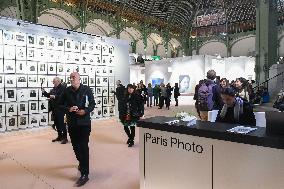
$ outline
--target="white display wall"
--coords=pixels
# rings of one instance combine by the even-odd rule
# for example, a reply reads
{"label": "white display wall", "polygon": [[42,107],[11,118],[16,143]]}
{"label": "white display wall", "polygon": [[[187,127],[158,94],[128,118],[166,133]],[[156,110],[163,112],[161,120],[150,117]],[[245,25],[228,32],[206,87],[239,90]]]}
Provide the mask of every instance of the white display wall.
{"label": "white display wall", "polygon": [[129,82],[128,53],[128,44],[123,41],[69,31],[61,29],[31,24],[5,18],[0,18],[0,122],[0,132],[27,128],[32,127],[46,126],[50,120],[48,112],[48,102],[46,98],[42,96],[41,87],[50,90],[53,86],[52,80],[56,75],[70,86],[69,74],[75,71],[79,72],[81,76],[81,82],[85,85],[89,85],[93,91],[96,103],[96,108],[91,114],[92,118],[110,117],[115,115],[115,97],[111,91],[115,89],[115,78],[118,77],[125,82]]}
{"label": "white display wall", "polygon": [[146,83],[151,83],[153,84],[162,82],[166,84],[170,82],[173,87],[174,83],[179,83],[181,92],[183,94],[190,94],[194,93],[194,89],[196,84],[202,79],[206,78],[206,74],[208,70],[213,69],[216,71],[217,75],[222,78],[226,78],[231,81],[239,77],[243,77],[247,79],[254,79],[255,77],[254,69],[255,65],[255,58],[251,57],[240,57],[218,58],[211,56],[199,55],[201,56],[195,55],[197,56],[174,58],[176,59],[165,59],[158,61],[152,61],[146,62],[145,67],[145,77]]}

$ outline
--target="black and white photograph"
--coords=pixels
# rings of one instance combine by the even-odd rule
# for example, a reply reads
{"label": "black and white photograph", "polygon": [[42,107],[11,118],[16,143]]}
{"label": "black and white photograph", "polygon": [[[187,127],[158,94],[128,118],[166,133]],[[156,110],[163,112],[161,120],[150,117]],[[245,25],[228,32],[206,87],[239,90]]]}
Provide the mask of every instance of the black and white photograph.
{"label": "black and white photograph", "polygon": [[89,77],[89,86],[95,86],[95,77]]}
{"label": "black and white photograph", "polygon": [[38,89],[28,89],[28,92],[29,100],[38,100]]}
{"label": "black and white photograph", "polygon": [[0,75],[0,88],[4,88],[4,83],[5,79],[4,81],[4,75]]}
{"label": "black and white photograph", "polygon": [[102,77],[102,86],[108,86],[108,77]]}
{"label": "black and white photograph", "polygon": [[74,53],[73,56],[73,61],[71,62],[78,64],[82,63],[81,62],[81,54],[79,53]]}
{"label": "black and white photograph", "polygon": [[95,110],[96,114],[96,117],[101,118],[103,116],[102,112],[102,108],[99,108]]}
{"label": "black and white photograph", "polygon": [[108,57],[107,61],[108,59],[107,65],[110,66],[114,66],[114,57]]}
{"label": "black and white photograph", "polygon": [[78,41],[74,41],[74,52],[76,52],[80,53],[81,51],[80,52],[81,49],[81,45],[80,47],[81,43]]}
{"label": "black and white photograph", "polygon": [[28,68],[27,73],[30,74],[37,74],[37,64],[38,66],[37,62],[33,61],[27,61],[27,70]]}
{"label": "black and white photograph", "polygon": [[22,115],[18,117],[18,126],[20,129],[24,129],[28,127],[29,122],[28,119],[28,115]]}
{"label": "black and white photograph", "polygon": [[89,75],[90,67],[89,65],[80,65],[79,68],[79,73],[82,75]]}
{"label": "black and white photograph", "polygon": [[102,86],[102,77],[96,77],[96,86]]}
{"label": "black and white photograph", "polygon": [[47,126],[48,124],[48,114],[40,114],[39,117],[39,125],[42,126]]}
{"label": "black and white photograph", "polygon": [[5,109],[6,104],[2,103],[0,103],[0,117],[5,116],[6,108]]}
{"label": "black and white photograph", "polygon": [[90,69],[89,74],[91,75],[95,75],[96,73],[96,67],[98,66],[90,66]]}
{"label": "black and white photograph", "polygon": [[45,101],[39,101],[39,113],[48,113],[48,100],[43,100]]}
{"label": "black and white photograph", "polygon": [[94,59],[94,63],[91,64],[93,65],[101,65],[102,63],[101,57],[99,56],[95,56]]}
{"label": "black and white photograph", "polygon": [[28,87],[39,87],[39,85],[37,75],[29,75],[28,78]]}
{"label": "black and white photograph", "polygon": [[101,44],[97,44],[96,43],[95,48],[94,54],[100,55],[101,53]]}
{"label": "black and white photograph", "polygon": [[81,54],[81,58],[80,63],[82,64],[86,64],[84,65],[89,64],[90,64],[89,59],[89,58],[88,54]]}
{"label": "black and white photograph", "polygon": [[46,37],[44,36],[37,36],[38,47],[41,48],[46,48]]}
{"label": "black and white photograph", "polygon": [[27,47],[16,47],[16,60],[26,60],[27,59],[26,48]]}
{"label": "black and white photograph", "polygon": [[109,46],[107,45],[103,45],[102,48],[102,55],[105,56],[109,55]]}
{"label": "black and white photograph", "polygon": [[46,49],[36,49],[35,52],[35,60],[38,61],[48,60],[46,56],[47,56],[47,52]]}
{"label": "black and white photograph", "polygon": [[114,53],[114,47],[112,46],[109,47],[109,53],[108,51],[109,55],[113,55]]}
{"label": "black and white photograph", "polygon": [[108,75],[110,76],[114,76],[114,68],[112,67],[108,67]]}
{"label": "black and white photograph", "polygon": [[88,53],[87,48],[87,43],[85,42],[81,42],[81,53]]}
{"label": "black and white photograph", "polygon": [[108,87],[102,87],[102,96],[108,96]]}
{"label": "black and white photograph", "polygon": [[16,60],[16,73],[19,74],[26,74],[27,72],[27,66],[26,61],[22,61]]}
{"label": "black and white photograph", "polygon": [[109,116],[108,107],[103,107],[103,115],[104,117],[108,117]]}
{"label": "black and white photograph", "polygon": [[91,65],[96,65],[95,60],[96,62],[96,56],[94,55],[90,55],[90,54],[86,57],[88,57],[88,63]]}
{"label": "black and white photograph", "polygon": [[3,34],[3,44],[7,44],[14,45],[15,44],[14,37],[14,33],[10,31],[5,31],[4,29]]}
{"label": "black and white photograph", "polygon": [[184,94],[189,93],[190,93],[190,76],[188,75],[181,75],[180,74],[179,79],[180,93]]}
{"label": "black and white photograph", "polygon": [[56,41],[54,37],[47,37],[47,49],[49,49],[53,50],[55,47],[55,45]]}
{"label": "black and white photograph", "polygon": [[107,106],[108,104],[108,97],[103,97],[103,106]]}
{"label": "black and white photograph", "polygon": [[17,114],[17,103],[7,103],[6,106],[6,116],[16,116]]}
{"label": "black and white photograph", "polygon": [[48,74],[50,74],[55,75],[57,71],[56,63],[48,63]]}
{"label": "black and white photograph", "polygon": [[37,114],[31,114],[33,115],[29,115],[29,127],[39,127],[39,115]]}
{"label": "black and white photograph", "polygon": [[29,101],[29,114],[39,113],[38,108],[38,101]]}
{"label": "black and white photograph", "polygon": [[50,125],[54,124],[53,115],[52,117],[52,112],[49,112],[48,115],[48,124]]}
{"label": "black and white photograph", "polygon": [[27,60],[35,60],[36,58],[36,51],[35,53],[36,49],[34,48],[27,48]]}
{"label": "black and white photograph", "polygon": [[38,80],[40,87],[44,87],[44,88],[48,87],[48,78],[44,75],[38,75]]}
{"label": "black and white photograph", "polygon": [[29,100],[29,89],[18,89],[17,92],[17,101],[20,102],[24,102]]}
{"label": "black and white photograph", "polygon": [[88,85],[88,80],[89,80],[88,76],[81,76],[81,83],[84,85]]}
{"label": "black and white photograph", "polygon": [[15,60],[9,60],[5,59],[4,62],[4,73],[15,73]]}
{"label": "black and white photograph", "polygon": [[102,76],[108,76],[108,67],[104,66],[102,68]]}
{"label": "black and white photograph", "polygon": [[46,56],[45,56],[47,61],[45,62],[55,62],[53,63],[58,62],[64,62],[65,58],[64,60],[64,56],[62,56],[61,51],[47,50],[46,52]]}
{"label": "black and white photograph", "polygon": [[90,87],[91,90],[93,95],[95,96],[96,90],[96,88],[94,87]]}
{"label": "black and white photograph", "polygon": [[47,74],[47,68],[48,70],[47,66],[47,63],[43,62],[38,62],[38,74]]}
{"label": "black and white photograph", "polygon": [[0,132],[4,132],[6,130],[5,117],[0,117]]}
{"label": "black and white photograph", "polygon": [[73,64],[75,65],[73,71],[76,72],[80,72],[80,66],[77,64]]}
{"label": "black and white photograph", "polygon": [[115,108],[113,107],[108,107],[109,116],[114,116],[115,114]]}
{"label": "black and white photograph", "polygon": [[57,40],[56,38],[56,50],[58,50],[63,51],[64,49],[64,39],[62,39],[58,38]]}
{"label": "black and white photograph", "polygon": [[74,61],[75,57],[74,59],[75,56],[73,52],[65,52],[63,56],[62,57],[60,62],[69,63],[75,63],[75,59]]}
{"label": "black and white photograph", "polygon": [[4,96],[4,88],[0,88],[0,102],[4,102],[5,101]]}
{"label": "black and white photograph", "polygon": [[108,61],[108,57],[104,56],[103,55],[101,63],[98,65],[102,65],[106,66]]}
{"label": "black and white photograph", "polygon": [[89,54],[94,54],[94,44],[92,43],[88,43],[87,46]]}
{"label": "black and white photograph", "polygon": [[103,67],[99,66],[97,67],[96,68],[96,76],[102,76],[103,75],[102,71],[103,73]]}
{"label": "black and white photograph", "polygon": [[109,97],[109,104],[110,106],[114,106],[115,104],[115,100],[114,99],[116,98],[112,97]]}
{"label": "black and white photograph", "polygon": [[24,33],[14,33],[15,39],[15,45],[18,46],[26,46],[26,34]]}
{"label": "black and white photograph", "polygon": [[64,40],[65,44],[65,49],[64,50],[68,52],[69,50],[69,52],[74,50],[74,42],[71,40],[66,39]]}
{"label": "black and white photograph", "polygon": [[96,117],[95,111],[94,109],[91,113],[90,111],[90,115],[91,119],[95,119]]}
{"label": "black and white photograph", "polygon": [[24,115],[29,113],[28,104],[28,102],[20,102],[22,103],[18,103],[18,114],[20,115]]}
{"label": "black and white photograph", "polygon": [[58,63],[57,66],[57,75],[65,75],[65,65],[61,63]]}
{"label": "black and white photograph", "polygon": [[16,77],[17,81],[17,87],[27,87],[27,75],[17,75],[17,79]]}
{"label": "black and white photograph", "polygon": [[96,96],[102,96],[103,93],[102,88],[103,87],[96,87]]}
{"label": "black and white photograph", "polygon": [[14,116],[10,117],[6,117],[6,122],[7,130],[9,131],[13,130],[17,130],[18,128],[17,120],[17,116]]}
{"label": "black and white photograph", "polygon": [[76,64],[66,64],[65,66],[66,70],[65,68],[66,75],[70,75],[73,71],[74,65]]}
{"label": "black and white photograph", "polygon": [[5,102],[12,102],[16,101],[16,89],[5,89]]}
{"label": "black and white photograph", "polygon": [[30,47],[35,47],[36,45],[36,37],[37,36],[33,35],[28,34],[27,37],[27,46]]}
{"label": "black and white photograph", "polygon": [[99,96],[95,98],[96,106],[97,107],[102,107],[102,103],[103,105],[102,101],[102,97],[100,96]]}
{"label": "black and white photograph", "polygon": [[10,59],[15,59],[16,53],[16,47],[14,46],[8,45],[4,45],[4,59],[8,59],[12,60]]}

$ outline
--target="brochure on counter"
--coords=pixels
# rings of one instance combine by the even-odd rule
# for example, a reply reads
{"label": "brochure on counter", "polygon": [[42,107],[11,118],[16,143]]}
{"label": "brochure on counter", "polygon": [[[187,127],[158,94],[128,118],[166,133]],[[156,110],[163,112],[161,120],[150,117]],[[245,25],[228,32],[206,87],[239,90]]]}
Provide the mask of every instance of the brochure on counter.
{"label": "brochure on counter", "polygon": [[256,130],[257,128],[248,127],[242,126],[237,126],[231,129],[227,130],[229,132],[241,134],[247,134],[251,132]]}

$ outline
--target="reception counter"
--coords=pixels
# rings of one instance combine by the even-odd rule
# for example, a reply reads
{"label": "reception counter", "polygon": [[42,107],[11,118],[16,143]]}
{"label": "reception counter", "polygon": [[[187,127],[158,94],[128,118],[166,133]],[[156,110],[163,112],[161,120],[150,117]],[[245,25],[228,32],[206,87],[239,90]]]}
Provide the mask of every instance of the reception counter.
{"label": "reception counter", "polygon": [[284,136],[268,136],[265,132],[265,128],[259,127],[254,131],[246,135],[241,134],[230,133],[226,131],[238,125],[197,121],[197,124],[193,126],[186,126],[187,122],[180,122],[173,125],[169,125],[164,122],[173,121],[176,118],[158,117],[146,119],[138,121],[140,145],[140,189],[284,189]]}

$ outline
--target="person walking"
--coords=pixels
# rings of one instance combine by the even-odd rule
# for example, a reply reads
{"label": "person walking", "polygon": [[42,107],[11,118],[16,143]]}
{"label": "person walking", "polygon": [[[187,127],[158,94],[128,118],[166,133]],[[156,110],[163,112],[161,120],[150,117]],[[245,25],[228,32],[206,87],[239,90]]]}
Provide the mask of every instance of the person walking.
{"label": "person walking", "polygon": [[70,74],[71,87],[66,88],[63,94],[60,103],[60,108],[66,112],[68,128],[68,130],[71,141],[76,157],[79,162],[78,170],[81,172],[81,177],[77,181],[75,185],[78,187],[82,186],[90,179],[88,178],[89,172],[89,146],[88,146],[91,129],[91,123],[90,112],[92,112],[95,106],[94,96],[89,86],[87,86],[80,83],[80,73],[74,72]]}
{"label": "person walking", "polygon": [[165,100],[166,108],[169,110],[171,100],[172,92],[173,88],[171,86],[169,82],[166,86],[166,92],[167,94]]}
{"label": "person walking", "polygon": [[150,107],[148,106],[152,107],[153,95],[153,89],[151,83],[149,83],[147,89],[147,107]]}
{"label": "person walking", "polygon": [[158,85],[157,86],[157,83],[153,89],[154,102],[154,106],[158,106],[159,104],[159,97],[160,89]]}
{"label": "person walking", "polygon": [[180,92],[179,89],[180,91],[178,84],[179,83],[175,83],[174,91],[174,95],[175,101],[176,102],[175,106],[178,106],[178,97],[180,96]]}
{"label": "person walking", "polygon": [[119,110],[123,108],[120,108],[123,106],[125,93],[125,86],[122,85],[120,80],[117,80],[116,82],[117,88],[116,86],[116,91],[112,91],[110,92],[114,93],[118,102],[118,107],[119,115],[119,119],[122,115],[123,116]]}
{"label": "person walking", "polygon": [[164,105],[167,95],[167,90],[164,83],[162,83],[160,89],[160,93],[159,104],[159,108],[157,109],[162,109],[162,108]]}
{"label": "person walking", "polygon": [[66,125],[64,122],[64,117],[65,113],[59,109],[59,105],[60,99],[66,87],[65,86],[61,84],[61,80],[59,77],[55,77],[53,80],[54,87],[53,88],[49,93],[47,92],[42,88],[42,93],[45,97],[49,98],[49,108],[52,112],[53,120],[54,118],[54,123],[56,130],[58,134],[57,138],[53,139],[52,142],[56,142],[60,140],[61,144],[66,144],[68,141],[67,136],[67,132]]}

